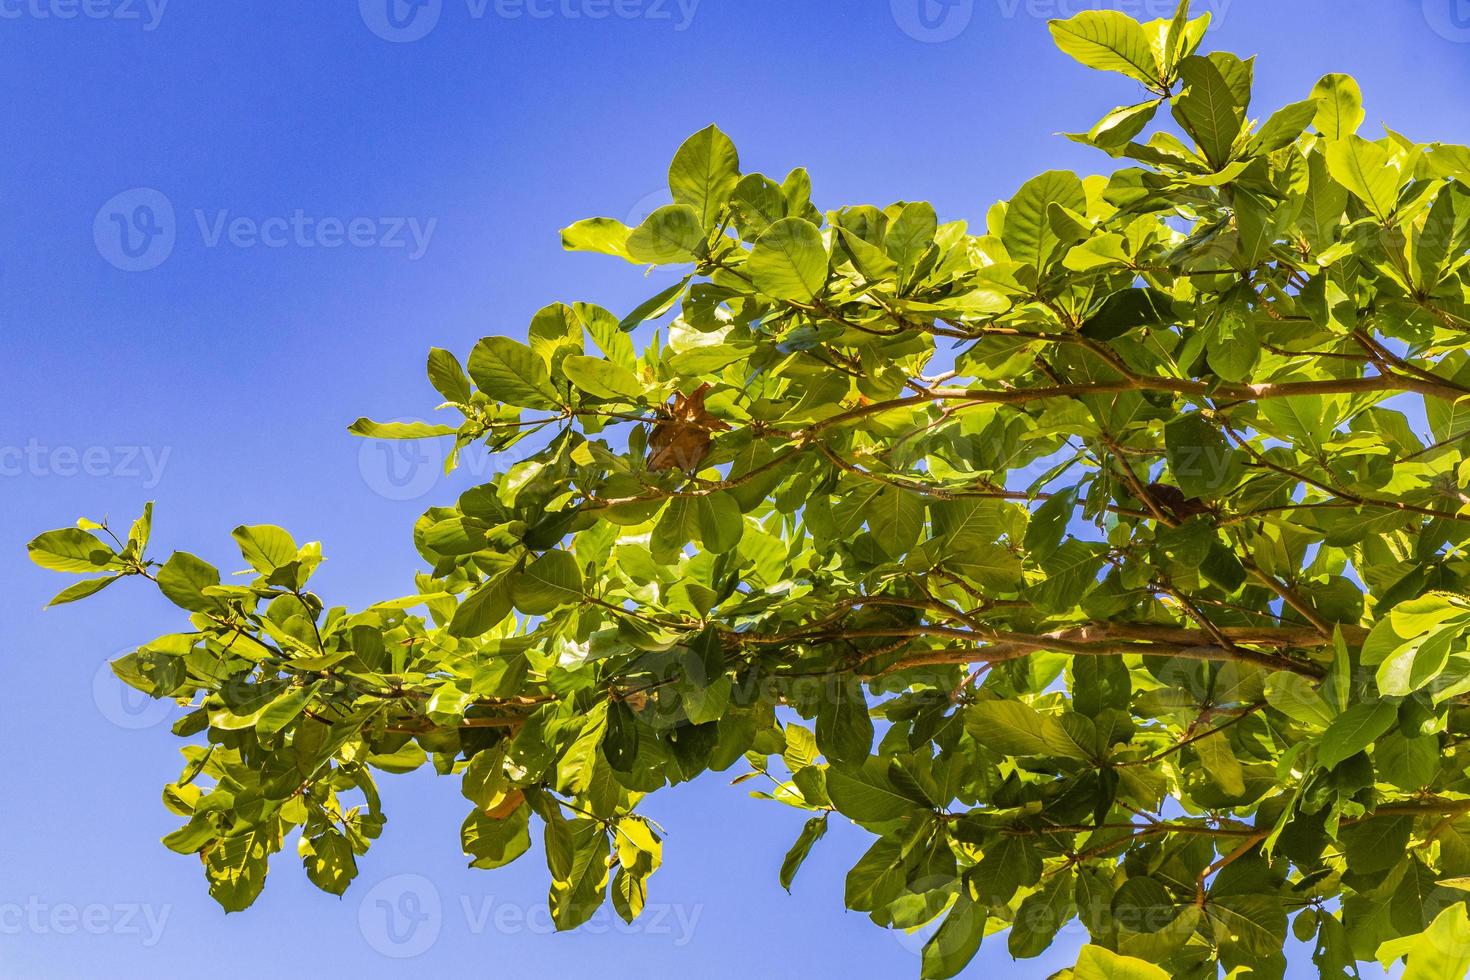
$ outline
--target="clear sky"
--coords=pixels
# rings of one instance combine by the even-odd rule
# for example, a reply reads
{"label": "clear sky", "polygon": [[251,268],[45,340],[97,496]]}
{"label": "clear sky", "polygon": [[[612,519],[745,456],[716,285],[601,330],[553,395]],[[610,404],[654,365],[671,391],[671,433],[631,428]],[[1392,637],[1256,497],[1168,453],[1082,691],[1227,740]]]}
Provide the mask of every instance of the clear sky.
{"label": "clear sky", "polygon": [[[715,776],[654,798],[647,808],[670,832],[646,922],[630,930],[602,915],[576,935],[547,936],[545,867],[536,853],[499,872],[468,872],[456,833],[466,808],[455,779],[384,777],[388,827],[344,900],[316,893],[289,852],[278,857],[262,900],[227,919],[207,896],[199,864],[157,844],[179,821],[158,800],[180,763],[168,708],[126,701],[103,662],[180,624],[179,614],[141,583],[123,583],[84,605],[39,611],[64,581],[25,560],[24,541],[84,514],[124,522],[155,498],[157,549],[188,548],[229,569],[239,563],[228,533],[238,523],[275,523],[325,545],[329,560],[315,582],[331,604],[358,604],[410,591],[412,521],[472,478],[436,479],[431,460],[388,456],[346,433],[353,418],[428,415],[436,401],[422,374],[430,344],[465,352],[484,334],[522,336],[532,313],[550,301],[595,301],[622,314],[662,285],[614,259],[562,253],[556,230],[586,215],[636,218],[658,204],[668,159],[684,137],[714,121],[736,139],[747,171],[810,167],[820,207],[929,198],[943,217],[983,222],[985,209],[1041,169],[1107,170],[1109,160],[1059,137],[1138,97],[1128,81],[1087,71],[1053,50],[1044,19],[1094,5],[1072,0],[422,0],[389,14],[385,0],[267,3],[142,0],[0,0],[0,133],[0,353],[8,369],[0,393],[0,775],[0,976],[8,978],[334,975],[370,978],[419,971],[445,976],[917,977],[917,941],[882,931],[842,907],[842,877],[864,848],[862,833],[834,825],[786,896],[775,873],[802,817]],[[1470,141],[1470,1],[1451,0],[1202,0],[1218,21],[1207,45],[1259,56],[1255,114],[1304,97],[1323,72],[1351,71],[1364,83],[1369,117],[1420,140]],[[990,939],[965,976],[1041,977],[1072,962],[1076,927],[1046,959],[1011,965],[1002,939]],[[1146,17],[1168,15],[1162,0],[1107,3]]]}

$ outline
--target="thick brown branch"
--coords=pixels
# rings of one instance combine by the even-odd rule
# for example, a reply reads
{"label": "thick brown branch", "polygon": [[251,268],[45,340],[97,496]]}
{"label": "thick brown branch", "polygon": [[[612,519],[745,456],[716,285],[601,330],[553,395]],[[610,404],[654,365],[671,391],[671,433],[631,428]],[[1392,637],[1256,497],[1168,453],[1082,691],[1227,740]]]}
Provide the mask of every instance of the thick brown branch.
{"label": "thick brown branch", "polygon": [[807,438],[841,424],[884,412],[914,407],[933,402],[952,401],[973,404],[1021,404],[1053,398],[1066,398],[1135,391],[1152,391],[1231,401],[1253,401],[1309,395],[1414,392],[1426,397],[1455,401],[1465,393],[1448,381],[1436,381],[1387,372],[1375,376],[1295,382],[1213,385],[1189,380],[1139,375],[1132,375],[1113,381],[988,390],[964,388],[933,388],[930,393],[863,405],[815,423],[804,431]]}
{"label": "thick brown branch", "polygon": [[1249,573],[1278,596],[1288,605],[1315,627],[1324,638],[1331,638],[1334,627],[1319,616],[1309,604],[1290,587],[1280,582],[1273,576],[1265,572],[1247,558],[1242,563]]}
{"label": "thick brown branch", "polygon": [[[979,642],[969,646],[919,651],[884,669],[884,673],[915,667],[995,662],[1018,659],[1042,651],[1091,656],[1122,655],[1144,655],[1212,661],[1239,661],[1320,678],[1324,670],[1312,662],[1240,646],[1247,643],[1278,647],[1321,647],[1321,637],[1305,637],[1302,632],[1247,628],[1221,630],[1233,645],[1224,647],[1203,631],[1167,627],[1150,634],[1148,627],[1111,627],[1091,626],[1032,636],[1000,630],[968,630],[939,626],[917,626],[842,632],[844,638],[869,637],[935,636]],[[832,636],[807,636],[806,642],[830,640]],[[1294,642],[1298,637],[1307,641],[1299,644]]]}

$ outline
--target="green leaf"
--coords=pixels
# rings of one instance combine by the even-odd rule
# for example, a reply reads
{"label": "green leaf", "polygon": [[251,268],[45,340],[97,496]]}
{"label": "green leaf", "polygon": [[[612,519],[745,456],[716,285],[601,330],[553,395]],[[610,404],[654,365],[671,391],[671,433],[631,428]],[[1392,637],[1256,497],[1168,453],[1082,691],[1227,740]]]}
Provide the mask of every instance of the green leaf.
{"label": "green leaf", "polygon": [[219,840],[207,852],[205,858],[205,872],[210,884],[209,893],[226,912],[242,911],[252,905],[263,889],[268,869],[269,840],[265,829],[251,829]]}
{"label": "green leaf", "polygon": [[489,870],[505,866],[526,852],[530,846],[529,827],[530,807],[522,805],[501,819],[477,809],[471,812],[462,825],[461,838],[464,852],[472,858],[470,867],[483,870]]}
{"label": "green leaf", "polygon": [[465,768],[461,785],[461,794],[481,810],[488,811],[506,800],[510,787],[505,769],[505,753],[503,745],[496,748],[477,752]]}
{"label": "green leaf", "polygon": [[1257,131],[1252,142],[1253,153],[1261,154],[1271,153],[1292,144],[1316,118],[1322,105],[1315,97],[1288,105],[1274,113]]}
{"label": "green leaf", "polygon": [[309,880],[321,890],[329,894],[342,896],[358,873],[356,861],[350,844],[346,837],[334,828],[328,828],[320,834],[309,837],[303,834],[298,844],[298,851]]}
{"label": "green leaf", "polygon": [[548,864],[552,864],[553,879],[549,900],[554,926],[560,931],[571,930],[585,923],[602,904],[607,889],[609,846],[607,831],[596,821],[577,819],[571,821],[563,853],[554,859],[551,855],[552,847],[548,840]]}
{"label": "green leaf", "polygon": [[839,812],[858,822],[877,823],[902,817],[926,806],[925,802],[904,794],[889,780],[887,763],[881,757],[872,757],[857,767],[831,767],[826,770],[828,793]]}
{"label": "green leaf", "polygon": [[27,546],[28,553],[32,561],[43,568],[61,572],[97,572],[117,562],[118,556],[109,545],[93,535],[79,528],[66,528],[44,533],[32,540]]}
{"label": "green leaf", "polygon": [[675,202],[691,207],[701,229],[711,228],[734,190],[739,179],[739,158],[733,142],[715,126],[710,126],[689,138],[679,149],[669,170],[669,185]]}
{"label": "green leaf", "polygon": [[49,607],[62,605],[81,600],[96,594],[108,586],[117,581],[124,576],[108,576],[99,578],[89,579],[78,582],[64,589],[54,597],[47,605]]}
{"label": "green leaf", "polygon": [[786,206],[780,185],[761,174],[750,174],[741,178],[735,189],[731,202],[737,225],[744,240],[751,241],[772,224],[786,215]]}
{"label": "green leaf", "polygon": [[1279,955],[1286,940],[1287,930],[1287,918],[1279,898],[1274,895],[1256,894],[1229,894],[1211,898],[1206,907],[1206,914],[1214,925],[1217,940],[1237,947],[1246,954],[1261,957]]}
{"label": "green leaf", "polygon": [[1355,872],[1370,874],[1386,871],[1400,863],[1413,831],[1412,817],[1381,815],[1373,820],[1356,823],[1340,829],[1338,836],[1345,856],[1351,861]]}
{"label": "green leaf", "polygon": [[1027,590],[1027,597],[1039,608],[1051,614],[1060,614],[1076,607],[1096,582],[1096,577],[1104,559],[1102,546],[1070,538],[1043,562],[1047,576],[1043,581]]}
{"label": "green leaf", "polygon": [[569,354],[582,354],[585,348],[584,325],[574,308],[564,303],[551,303],[540,309],[533,315],[527,331],[529,345],[534,353],[544,362],[555,367]]}
{"label": "green leaf", "polygon": [[1326,404],[1319,395],[1302,395],[1268,400],[1261,407],[1262,413],[1277,433],[1295,442],[1303,443],[1308,450],[1315,452],[1329,438],[1330,426],[1325,417]]}
{"label": "green leaf", "polygon": [[888,837],[880,837],[847,873],[844,891],[844,903],[850,909],[873,912],[899,897],[905,884],[904,871],[904,858],[899,841]]}
{"label": "green leaf", "polygon": [[1083,760],[1088,756],[1068,735],[1059,722],[1018,701],[982,701],[968,706],[964,713],[964,727],[978,743],[992,751],[1011,756],[1051,756]]}
{"label": "green leaf", "polygon": [[863,509],[863,516],[876,541],[890,556],[897,558],[907,553],[920,537],[924,524],[926,510],[924,500],[920,495],[904,489],[885,486],[879,493],[869,498]]}
{"label": "green leaf", "polygon": [[1379,693],[1388,697],[1403,697],[1423,688],[1439,677],[1449,662],[1452,643],[1460,637],[1458,629],[1436,631],[1418,642],[1406,643],[1380,664],[1376,676]]}
{"label": "green leaf", "polygon": [[546,364],[527,346],[505,337],[485,337],[474,347],[468,362],[469,374],[481,391],[497,402],[522,408],[551,409],[557,406],[561,398],[551,384]]}
{"label": "green leaf", "polygon": [[283,529],[272,525],[242,526],[231,532],[244,558],[254,570],[263,575],[270,575],[279,568],[297,560],[299,555],[299,549],[289,533]]}
{"label": "green leaf", "polygon": [[359,418],[348,428],[352,434],[366,438],[390,440],[413,440],[457,435],[458,431],[455,427],[421,422],[407,422],[379,423],[366,418]]}
{"label": "green leaf", "polygon": [[1199,756],[1205,772],[1221,791],[1231,798],[1245,793],[1244,772],[1232,749],[1228,740],[1223,733],[1216,732],[1194,742],[1194,747]]}
{"label": "green leaf", "polygon": [[143,648],[111,662],[113,673],[126,684],[154,698],[161,698],[172,694],[184,680],[185,670],[183,658],[166,651]]}
{"label": "green leaf", "polygon": [[1322,77],[1314,86],[1311,96],[1317,107],[1313,122],[1316,129],[1329,141],[1339,141],[1355,134],[1365,118],[1361,90],[1355,79],[1345,74],[1329,74]]}
{"label": "green leaf", "polygon": [[640,304],[618,323],[619,330],[625,333],[631,331],[645,321],[657,319],[667,313],[685,292],[691,279],[687,277],[660,291]]}
{"label": "green leaf", "polygon": [[819,706],[816,721],[816,740],[824,755],[833,762],[859,765],[868,758],[872,747],[874,729],[861,683],[853,678],[837,680],[828,686]]}
{"label": "green leaf", "polygon": [[905,281],[918,264],[933,243],[938,223],[934,207],[926,202],[915,202],[906,205],[889,228],[884,244],[887,255],[893,260]]}
{"label": "green leaf", "polygon": [[1295,721],[1309,726],[1325,728],[1333,722],[1336,712],[1318,692],[1312,682],[1298,674],[1285,671],[1277,671],[1268,676],[1265,687],[1265,697],[1271,706]]}
{"label": "green leaf", "polygon": [[1147,961],[1117,954],[1100,946],[1086,945],[1081,950],[1078,961],[1072,972],[1073,980],[1169,980],[1169,974]]}
{"label": "green leaf", "polygon": [[615,400],[642,401],[646,389],[632,372],[610,361],[581,355],[570,355],[561,362],[561,370],[575,386],[594,397]]}
{"label": "green leaf", "polygon": [[257,717],[255,727],[256,733],[263,738],[276,734],[294,721],[302,714],[314,693],[314,689],[310,687],[291,687],[271,702]]}
{"label": "green leaf", "polygon": [[641,263],[664,264],[693,262],[700,258],[705,250],[705,232],[700,216],[695,209],[686,204],[675,204],[658,208],[647,217],[641,225],[630,234],[627,240],[627,252],[632,259]]}
{"label": "green leaf", "polygon": [[747,267],[757,289],[770,297],[801,303],[810,303],[823,292],[827,278],[829,258],[821,233],[815,225],[803,218],[789,217],[773,223],[758,239],[748,259]]}
{"label": "green leaf", "polygon": [[728,552],[735,548],[743,538],[745,527],[739,504],[727,490],[692,498],[691,506],[694,535],[707,550],[716,554]]}
{"label": "green leaf", "polygon": [[219,569],[203,560],[183,551],[175,551],[156,574],[159,591],[175,605],[195,613],[210,613],[217,610],[221,604],[217,598],[205,594],[203,590],[219,584]]}
{"label": "green leaf", "polygon": [[1049,207],[1054,204],[1079,212],[1086,212],[1086,194],[1080,178],[1070,171],[1050,171],[1024,183],[1011,200],[1005,213],[1002,238],[1007,252],[1013,260],[1033,266],[1040,272],[1044,272],[1060,242],[1049,220]]}
{"label": "green leaf", "polygon": [[1083,10],[1070,19],[1049,21],[1049,28],[1058,47],[1079,62],[1094,69],[1121,73],[1146,85],[1159,86],[1161,72],[1144,28],[1136,20],[1118,11],[1106,10]]}
{"label": "green leaf", "polygon": [[472,398],[472,391],[469,379],[456,357],[449,351],[433,347],[428,355],[427,372],[431,384],[447,401],[468,404]]}
{"label": "green leaf", "polygon": [[810,818],[805,824],[796,841],[788,851],[782,863],[779,876],[780,883],[789,893],[795,876],[806,859],[815,843],[826,834],[828,823],[827,815]]}
{"label": "green leaf", "polygon": [[1187,413],[1170,420],[1165,427],[1165,442],[1170,472],[1185,495],[1210,500],[1218,498],[1235,483],[1236,464],[1234,454],[1225,439],[1216,428],[1197,413]]}
{"label": "green leaf", "polygon": [[1439,284],[1448,269],[1461,260],[1470,246],[1470,193],[1457,184],[1448,184],[1436,198],[1429,215],[1413,241],[1413,255],[1415,267],[1414,281],[1422,287],[1431,290]]}
{"label": "green leaf", "polygon": [[562,606],[582,601],[583,595],[583,582],[576,558],[568,552],[551,549],[531,563],[525,570],[510,577],[509,584],[512,602],[517,609],[529,615],[545,615]]}
{"label": "green leaf", "polygon": [[732,684],[727,674],[723,642],[713,630],[705,630],[691,643],[688,652],[680,658],[681,672],[677,689],[683,709],[690,722],[697,725],[718,721],[729,709]]}
{"label": "green leaf", "polygon": [[1353,704],[1334,719],[1323,734],[1318,749],[1317,762],[1322,769],[1331,770],[1350,757],[1365,750],[1394,724],[1398,713],[1395,704],[1381,702]]}
{"label": "green leaf", "polygon": [[[1250,269],[1259,265],[1269,256],[1274,228],[1269,202],[1243,189],[1237,189],[1235,200],[1235,221],[1239,247],[1236,261],[1241,268]],[[1210,363],[1223,378],[1230,381],[1243,381],[1248,377],[1259,355],[1259,346],[1254,329],[1247,321],[1236,317],[1225,317],[1219,325],[1217,337],[1210,350]]]}
{"label": "green leaf", "polygon": [[511,612],[512,602],[510,590],[504,577],[498,576],[480,587],[460,603],[447,627],[449,634],[456,637],[469,638],[482,635],[501,623]]}
{"label": "green leaf", "polygon": [[1022,580],[1022,564],[1020,558],[1002,545],[979,543],[973,536],[959,535],[950,538],[946,550],[950,553],[945,562],[946,567],[990,592],[997,594],[1015,592]]}
{"label": "green leaf", "polygon": [[127,554],[137,557],[142,556],[151,537],[153,517],[154,503],[150,501],[144,505],[143,511],[131,526],[125,550]]}
{"label": "green leaf", "polygon": [[1160,99],[1152,99],[1145,102],[1115,108],[1100,120],[1085,134],[1070,134],[1069,138],[1096,146],[1115,155],[1143,131],[1156,115],[1161,103]]}
{"label": "green leaf", "polygon": [[1111,913],[1123,927],[1134,933],[1157,933],[1170,929],[1180,914],[1180,903],[1172,896],[1160,878],[1142,874],[1132,874],[1118,889],[1112,898]]}
{"label": "green leaf", "polygon": [[587,332],[609,361],[630,372],[636,370],[636,358],[630,340],[620,328],[618,319],[608,310],[592,304],[578,303],[573,308],[578,319],[582,321]]}
{"label": "green leaf", "polygon": [[1007,906],[1018,889],[1034,885],[1041,879],[1042,861],[1030,839],[1023,835],[1003,835],[996,841],[987,845],[982,859],[975,869],[973,885],[977,893],[976,897],[985,905],[1000,907]]}
{"label": "green leaf", "polygon": [[1208,581],[1217,586],[1227,593],[1235,593],[1247,582],[1247,573],[1235,552],[1216,541],[1211,544],[1209,551],[1199,566],[1201,575]]}
{"label": "green leaf", "polygon": [[1373,753],[1373,761],[1380,778],[1407,793],[1418,792],[1433,780],[1439,769],[1440,760],[1438,739],[1432,736],[1406,737],[1398,731],[1392,731],[1377,740]]}
{"label": "green leaf", "polygon": [[1056,873],[1044,878],[1038,890],[1027,896],[1018,907],[1008,938],[1008,950],[1013,958],[1033,958],[1041,955],[1051,946],[1058,932],[1075,914],[1072,876],[1067,873]]}
{"label": "green leaf", "polygon": [[1327,144],[1326,158],[1332,177],[1354,195],[1364,202],[1372,213],[1381,220],[1387,220],[1397,207],[1399,176],[1387,149],[1353,134]]}
{"label": "green leaf", "polygon": [[987,908],[971,899],[967,889],[962,887],[953,905],[938,929],[925,943],[921,955],[921,976],[927,980],[945,980],[958,974],[976,955],[983,939],[988,912]]}
{"label": "green leaf", "polygon": [[1460,980],[1470,972],[1470,918],[1463,903],[1457,903],[1441,911],[1427,930],[1414,939],[1408,950],[1407,967],[1401,980]]}
{"label": "green leaf", "polygon": [[1172,298],[1168,294],[1150,288],[1125,290],[1112,294],[1082,324],[1081,333],[1090,339],[1102,341],[1112,340],[1134,329],[1173,322]]}
{"label": "green leaf", "polygon": [[640,738],[637,722],[632,710],[625,702],[619,701],[609,705],[606,732],[601,748],[610,766],[620,772],[631,773],[637,760]]}
{"label": "green leaf", "polygon": [[632,231],[623,223],[612,218],[598,217],[579,221],[561,231],[562,247],[568,251],[593,252],[615,256],[634,261],[627,251],[627,240]]}
{"label": "green leaf", "polygon": [[1173,112],[1180,125],[1195,139],[1207,161],[1218,171],[1231,159],[1231,151],[1244,123],[1244,107],[1238,100],[1229,83],[1210,59],[1193,56],[1180,63],[1180,75],[1187,87],[1174,101]]}
{"label": "green leaf", "polygon": [[615,846],[619,861],[624,868],[645,879],[662,865],[662,841],[646,818],[630,815],[618,819]]}
{"label": "green leaf", "polygon": [[1108,234],[1096,237],[1072,248],[1066,253],[1063,262],[1067,269],[1079,272],[1130,265],[1131,260],[1127,253],[1123,236],[1116,234]]}

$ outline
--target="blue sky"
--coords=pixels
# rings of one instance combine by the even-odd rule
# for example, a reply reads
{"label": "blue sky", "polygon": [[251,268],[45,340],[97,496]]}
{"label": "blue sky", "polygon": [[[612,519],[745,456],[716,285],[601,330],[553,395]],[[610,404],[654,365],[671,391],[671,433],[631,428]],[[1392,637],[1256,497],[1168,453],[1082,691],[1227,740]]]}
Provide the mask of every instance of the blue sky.
{"label": "blue sky", "polygon": [[[549,977],[586,969],[604,976],[917,976],[917,945],[842,910],[842,876],[864,849],[861,833],[834,825],[786,896],[775,872],[802,819],[715,776],[655,798],[648,810],[669,829],[665,868],[654,880],[655,917],[631,932],[604,915],[575,936],[547,936],[545,868],[534,855],[498,873],[468,872],[456,838],[465,805],[452,779],[386,777],[387,830],[343,901],[314,892],[290,855],[280,857],[257,907],[226,919],[208,899],[198,864],[156,843],[178,821],[159,804],[159,789],[180,765],[166,707],[125,702],[104,661],[180,624],[162,598],[128,582],[79,607],[39,611],[63,582],[26,561],[23,542],[82,514],[124,522],[155,498],[157,548],[186,548],[233,569],[232,526],[274,522],[327,547],[318,585],[332,603],[357,604],[409,591],[412,520],[473,477],[436,478],[432,460],[387,455],[345,432],[353,418],[427,415],[435,402],[421,369],[430,344],[465,352],[484,334],[522,336],[532,313],[551,301],[593,301],[623,313],[663,285],[612,259],[562,253],[556,230],[586,215],[636,218],[658,204],[668,159],[683,137],[714,121],[735,138],[747,170],[811,169],[820,206],[929,198],[945,218],[982,222],[986,207],[1041,169],[1105,170],[1110,162],[1054,134],[1085,129],[1110,107],[1137,100],[1130,82],[1085,71],[1053,50],[1044,21],[1091,5],[1070,0],[435,0],[391,19],[382,0],[253,5],[153,0],[0,0],[0,132],[0,353],[11,367],[0,393],[0,655],[9,678],[0,687],[0,974],[8,978],[172,975],[199,967],[220,978],[296,975],[311,967],[371,978],[410,969]],[[1351,71],[1363,82],[1369,116],[1419,140],[1470,141],[1470,4],[1463,0],[1215,0],[1211,46],[1258,55],[1256,113],[1302,98],[1325,71]],[[966,975],[1043,976],[1072,962],[1075,932],[1049,958],[1011,966],[1002,938],[989,940]],[[1157,17],[1173,4],[1137,0],[1105,5]]]}

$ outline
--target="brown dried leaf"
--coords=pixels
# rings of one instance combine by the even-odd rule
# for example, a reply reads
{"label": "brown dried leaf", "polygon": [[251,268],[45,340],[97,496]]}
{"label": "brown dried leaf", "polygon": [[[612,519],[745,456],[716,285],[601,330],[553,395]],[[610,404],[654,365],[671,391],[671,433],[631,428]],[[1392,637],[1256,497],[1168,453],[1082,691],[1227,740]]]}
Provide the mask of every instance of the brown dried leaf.
{"label": "brown dried leaf", "polygon": [[1211,511],[1211,507],[1206,502],[1194,497],[1186,497],[1179,488],[1167,484],[1151,483],[1146,488],[1152,500],[1164,510],[1179,518],[1186,518]]}
{"label": "brown dried leaf", "polygon": [[712,415],[705,409],[705,396],[712,386],[706,383],[690,395],[676,394],[671,404],[661,411],[662,418],[654,427],[649,443],[651,451],[648,462],[649,470],[660,471],[677,468],[687,472],[695,472],[708,453],[712,432],[728,430],[731,426]]}

